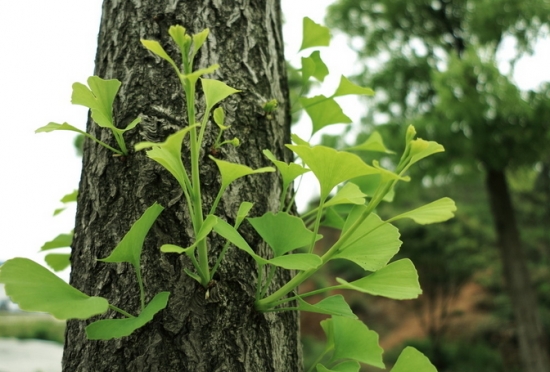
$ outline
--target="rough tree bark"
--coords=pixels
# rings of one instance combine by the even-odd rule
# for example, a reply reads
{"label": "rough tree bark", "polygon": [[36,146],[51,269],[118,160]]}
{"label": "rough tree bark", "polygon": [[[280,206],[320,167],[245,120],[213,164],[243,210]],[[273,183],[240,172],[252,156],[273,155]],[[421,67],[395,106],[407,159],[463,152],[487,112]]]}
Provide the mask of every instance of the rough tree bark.
{"label": "rough tree bark", "polygon": [[513,207],[504,171],[487,169],[486,184],[501,256],[505,281],[512,304],[517,330],[520,354],[522,365],[526,372],[547,372],[549,364],[545,336],[537,308],[537,302],[530,278],[515,217],[515,211]]}
{"label": "rough tree bark", "polygon": [[[97,262],[96,258],[106,257],[147,207],[158,201],[165,208],[146,239],[143,251],[142,266],[147,302],[159,291],[171,291],[171,297],[167,308],[155,316],[153,321],[126,338],[109,341],[88,341],[83,330],[88,321],[72,321],[68,323],[62,371],[163,371],[229,371],[301,371],[301,360],[297,317],[294,313],[264,314],[256,312],[253,305],[256,278],[254,262],[235,248],[228,252],[209,298],[205,300],[205,289],[182,272],[184,267],[192,268],[186,257],[159,253],[159,247],[167,242],[187,247],[191,242],[192,230],[181,189],[171,175],[141,152],[131,154],[125,159],[115,157],[108,151],[88,140],[85,145],[72,256],[71,284],[88,294],[103,296],[116,306],[137,314],[139,307],[139,291],[134,273],[129,265]],[[218,62],[221,66],[215,77],[242,91],[222,102],[230,128],[226,138],[240,137],[241,147],[223,149],[219,157],[255,168],[268,165],[260,150],[268,148],[283,160],[291,158],[282,145],[289,142],[288,96],[281,29],[281,13],[279,0],[185,0],[105,0],[99,35],[95,74],[103,78],[117,78],[123,82],[113,113],[118,126],[124,127],[139,114],[143,122],[125,136],[129,148],[141,141],[163,142],[168,135],[185,126],[184,104],[178,81],[168,63],[155,57],[141,46],[139,38],[158,40],[174,58],[178,56],[166,32],[171,25],[181,24],[192,34],[209,27],[210,36],[196,59],[198,69]],[[232,224],[241,201],[255,201],[252,216],[276,210],[281,190],[276,174],[249,176],[231,186],[216,213]],[[219,187],[219,178],[215,164],[208,159],[208,151],[202,151],[203,198],[207,212]],[[261,114],[261,103],[275,97],[280,103],[280,108],[270,120]],[[88,131],[114,147],[110,133],[88,123]],[[266,249],[246,227],[242,235],[263,255]],[[213,240],[213,250],[219,251],[222,241]],[[279,284],[288,273],[280,273],[274,281]],[[207,146],[212,143],[217,132],[206,137]],[[118,317],[109,311],[103,318]],[[199,97],[199,113],[203,101]]]}

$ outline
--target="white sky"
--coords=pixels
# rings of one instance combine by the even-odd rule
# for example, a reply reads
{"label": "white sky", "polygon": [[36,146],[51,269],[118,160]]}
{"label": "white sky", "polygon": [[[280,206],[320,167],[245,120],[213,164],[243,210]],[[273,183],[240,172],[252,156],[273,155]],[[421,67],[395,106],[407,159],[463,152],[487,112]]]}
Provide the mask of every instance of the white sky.
{"label": "white sky", "polygon": [[[74,137],[71,132],[55,132],[47,134],[34,134],[34,130],[52,121],[67,122],[84,130],[87,113],[85,107],[70,105],[71,86],[75,81],[83,82],[92,74],[101,9],[101,0],[76,1],[72,0],[40,0],[12,1],[2,0],[0,4],[0,33],[2,37],[0,65],[0,122],[6,135],[4,144],[0,148],[0,205],[3,211],[0,217],[0,261],[16,256],[32,258],[42,263],[43,254],[38,253],[42,244],[60,233],[71,231],[74,223],[74,208],[52,218],[53,210],[61,206],[59,198],[77,188],[80,175],[81,158],[76,157],[72,141]],[[302,17],[307,16],[322,24],[326,7],[333,0],[282,0],[286,23],[285,28],[286,54],[297,67],[299,58],[294,57],[301,41]],[[336,35],[332,41],[332,48],[321,53],[332,74],[326,82],[328,95],[332,93],[342,73],[349,75],[355,70],[354,55],[345,45],[345,37]],[[550,80],[550,41],[546,40],[536,50],[546,52],[520,62],[517,67],[516,78],[524,89],[532,88],[542,80]],[[358,120],[362,110],[354,100],[343,103],[344,110],[353,120]],[[297,134],[307,138],[310,132],[309,120],[305,119]]]}

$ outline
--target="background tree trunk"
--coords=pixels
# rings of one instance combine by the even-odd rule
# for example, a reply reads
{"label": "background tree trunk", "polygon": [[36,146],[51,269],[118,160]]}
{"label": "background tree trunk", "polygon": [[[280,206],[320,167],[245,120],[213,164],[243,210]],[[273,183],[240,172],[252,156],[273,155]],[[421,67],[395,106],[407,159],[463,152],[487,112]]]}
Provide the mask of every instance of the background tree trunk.
{"label": "background tree trunk", "polygon": [[515,213],[508,188],[505,173],[501,171],[488,169],[486,179],[487,189],[496,232],[501,255],[505,281],[511,301],[516,324],[520,355],[525,372],[547,372],[549,364],[544,332],[538,313],[536,297],[530,278],[515,217]]}
{"label": "background tree trunk", "polygon": [[[253,304],[256,279],[255,262],[237,249],[230,249],[223,263],[215,286],[206,300],[203,287],[183,273],[183,267],[192,268],[186,257],[159,253],[159,247],[167,242],[187,247],[191,241],[192,229],[181,190],[171,175],[141,152],[131,154],[125,159],[113,157],[112,153],[90,141],[85,141],[72,258],[71,284],[88,294],[103,296],[116,306],[138,314],[139,294],[135,275],[130,265],[102,263],[95,260],[108,256],[130,227],[150,205],[157,201],[166,208],[149,233],[143,249],[142,266],[147,302],[160,291],[171,291],[168,307],[157,315],[153,321],[126,338],[109,341],[88,341],[83,330],[88,321],[69,321],[62,366],[64,371],[189,371],[197,372],[229,371],[301,371],[301,359],[297,315],[291,312],[262,314],[255,311]],[[115,104],[114,115],[118,127],[124,127],[140,113],[143,122],[124,136],[129,148],[141,141],[161,142],[170,134],[185,126],[184,102],[177,78],[168,63],[155,57],[141,46],[139,39],[158,39],[175,60],[178,56],[167,32],[170,25],[181,24],[192,34],[210,27],[210,36],[196,59],[198,69],[218,62],[221,66],[215,77],[242,92],[222,102],[230,128],[226,138],[240,137],[242,144],[239,148],[225,147],[218,157],[255,168],[268,165],[260,151],[267,148],[283,159],[291,159],[282,145],[289,142],[288,94],[282,40],[280,3],[276,0],[250,1],[158,0],[127,1],[105,0],[99,35],[95,74],[103,78],[117,78],[123,83]],[[277,175],[273,173],[247,177],[230,187],[216,213],[232,224],[241,201],[256,202],[251,215],[277,210],[280,191]],[[205,209],[209,208],[219,188],[219,178],[216,166],[208,157],[208,151],[203,151],[201,168]],[[275,97],[281,105],[271,120],[261,114],[263,102]],[[115,146],[110,133],[88,122],[88,130],[103,141]],[[243,235],[260,254],[266,255],[266,249],[245,225]],[[207,149],[218,133],[212,127],[205,140]],[[223,241],[212,241],[213,250],[218,252]],[[278,275],[274,282],[279,284],[286,272]],[[202,96],[198,102],[199,117],[203,106]],[[108,312],[104,318],[118,317],[114,312]]]}

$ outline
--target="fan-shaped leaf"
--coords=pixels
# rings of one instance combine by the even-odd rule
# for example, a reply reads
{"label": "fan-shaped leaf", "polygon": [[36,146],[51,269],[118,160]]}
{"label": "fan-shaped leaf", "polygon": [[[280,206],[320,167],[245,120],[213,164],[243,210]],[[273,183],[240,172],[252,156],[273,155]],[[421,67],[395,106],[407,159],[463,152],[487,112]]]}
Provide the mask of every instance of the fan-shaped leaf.
{"label": "fan-shaped leaf", "polygon": [[241,91],[230,87],[224,83],[220,81],[212,79],[201,79],[201,81],[206,100],[207,110],[208,112],[216,104],[231,95]]}
{"label": "fan-shaped leaf", "polygon": [[373,96],[375,92],[370,88],[365,88],[360,86],[353,83],[342,74],[339,85],[332,97],[335,97],[349,95],[362,95]]}
{"label": "fan-shaped leaf", "polygon": [[[332,259],[345,259],[353,262],[360,266],[365,270],[372,271],[376,271],[386,265],[389,261],[399,250],[402,243],[399,239],[399,230],[390,224],[384,224],[380,217],[375,214],[370,214],[355,231]],[[343,230],[342,236],[356,219],[357,220],[366,207],[362,206],[355,206],[349,215]]]}
{"label": "fan-shaped leaf", "polygon": [[72,243],[73,235],[72,231],[70,234],[60,234],[50,241],[45,243],[41,248],[41,251],[60,248],[70,247]]}
{"label": "fan-shaped leaf", "polygon": [[303,22],[303,36],[300,51],[311,47],[320,46],[328,46],[330,43],[330,30],[326,27],[318,24],[308,17],[304,17]]}
{"label": "fan-shaped leaf", "polygon": [[165,209],[159,204],[155,203],[145,211],[141,217],[137,220],[108,257],[102,259],[98,259],[98,261],[115,263],[127,262],[133,265],[136,270],[139,270],[140,266],[140,260],[142,248],[145,237],[160,213]]}
{"label": "fan-shaped leaf", "polygon": [[70,266],[70,255],[69,253],[63,254],[55,254],[51,253],[53,254],[47,254],[44,258],[45,262],[47,263],[50,268],[57,272],[61,271],[65,269]]}
{"label": "fan-shaped leaf", "polygon": [[425,355],[424,355],[413,347],[407,346],[401,353],[393,368],[392,367],[391,372],[437,372],[437,370]]}
{"label": "fan-shaped leaf", "polygon": [[263,150],[263,154],[274,164],[279,171],[282,177],[283,183],[283,188],[286,189],[295,178],[301,175],[310,171],[310,170],[305,168],[298,164],[294,163],[288,163],[281,161],[277,160],[273,154],[268,150]]}
{"label": "fan-shaped leaf", "polygon": [[422,292],[418,280],[418,274],[412,262],[408,259],[402,259],[392,263],[370,275],[358,280],[349,283],[338,277],[337,281],[343,285],[339,288],[352,289],[361,292],[400,300],[417,298]]}
{"label": "fan-shaped leaf", "polygon": [[385,368],[382,358],[383,349],[379,346],[378,339],[378,335],[359,320],[337,316],[332,316],[332,318],[321,322],[322,327],[327,337],[327,348],[334,347],[334,352],[330,361],[336,361],[346,359],[350,359],[380,368]]}
{"label": "fan-shaped leaf", "polygon": [[280,256],[269,260],[268,261],[269,264],[280,267],[290,270],[300,270],[304,271],[317,268],[323,263],[321,258],[318,255],[305,253],[298,253],[296,254],[292,254]]}
{"label": "fan-shaped leaf", "polygon": [[212,156],[209,156],[217,165],[221,174],[222,182],[221,189],[225,189],[230,184],[237,179],[248,175],[255,174],[270,172],[275,172],[275,169],[271,167],[267,167],[261,168],[255,170],[247,166],[239,164],[233,163],[218,159]]}
{"label": "fan-shaped leaf", "polygon": [[166,52],[160,44],[159,42],[152,40],[143,40],[142,38],[141,42],[144,47],[156,55],[169,62],[176,71],[180,71],[176,64],[173,60]]}
{"label": "fan-shaped leaf", "polygon": [[122,83],[116,79],[104,80],[97,76],[90,76],[87,81],[89,88],[81,83],[74,83],[71,101],[73,104],[82,105],[91,109],[93,119],[99,126],[114,129],[116,129],[113,122],[112,111],[112,106],[116,95]]}
{"label": "fan-shaped leaf", "polygon": [[319,95],[310,98],[304,97],[300,98],[300,103],[311,119],[313,128],[313,133],[315,133],[326,126],[334,124],[347,124],[353,122],[348,116],[344,114],[340,106],[333,98],[329,98],[323,95]]}
{"label": "fan-shaped leaf", "polygon": [[347,183],[342,187],[341,187],[333,197],[326,202],[324,206],[328,207],[340,204],[355,204],[360,205],[365,204],[365,199],[367,195],[361,192],[361,191],[357,185],[353,183]]}
{"label": "fan-shaped leaf", "polygon": [[[311,243],[314,234],[311,230],[307,229],[302,219],[284,212],[280,212],[276,214],[269,212],[259,217],[247,219],[262,238],[273,250],[275,257],[281,256],[286,253],[294,249],[304,247]],[[322,235],[317,235],[316,240],[322,239]]]}
{"label": "fan-shaped leaf", "polygon": [[396,153],[386,148],[384,144],[383,140],[379,132],[375,131],[368,137],[366,141],[361,144],[352,147],[347,150],[353,150],[372,151],[381,152],[391,154]]}
{"label": "fan-shaped leaf", "polygon": [[170,293],[168,292],[160,292],[155,296],[137,317],[118,319],[109,319],[99,320],[91,324],[86,327],[86,332],[88,339],[95,340],[106,340],[125,337],[152,320],[154,315],[166,307]]}
{"label": "fan-shaped leaf", "polygon": [[409,218],[419,224],[428,224],[447,221],[454,216],[454,213],[457,209],[453,200],[447,197],[445,197],[431,203],[394,217],[388,220],[387,222],[391,222],[397,220],[405,218]]}
{"label": "fan-shaped leaf", "polygon": [[369,174],[377,174],[381,172],[377,169],[368,165],[356,155],[345,152],[341,152],[325,146],[318,146],[312,147],[301,145],[285,145],[297,154],[311,170],[315,175],[319,181],[321,190],[321,199],[325,200],[334,187],[341,183],[357,177]]}
{"label": "fan-shaped leaf", "polygon": [[152,149],[146,152],[148,157],[159,163],[173,175],[179,183],[183,190],[186,188],[185,182],[186,172],[182,162],[181,153],[182,143],[185,136],[193,127],[197,127],[198,125],[187,127],[171,135],[162,143],[142,142],[135,145],[135,150],[138,151],[143,149],[152,147]]}
{"label": "fan-shaped leaf", "polygon": [[315,304],[311,304],[305,301],[299,297],[297,298],[298,304],[298,310],[324,314],[341,316],[350,318],[357,319],[357,317],[353,312],[347,303],[342,295],[335,295],[326,298],[322,300]]}
{"label": "fan-shaped leaf", "polygon": [[26,258],[16,258],[6,261],[0,268],[0,283],[4,283],[6,293],[22,310],[46,312],[51,314],[58,319],[86,319],[105,312],[109,305],[106,299],[99,297],[91,297],[71,286],[44,267]]}
{"label": "fan-shaped leaf", "polygon": [[309,57],[301,57],[302,69],[302,79],[305,83],[311,77],[313,77],[319,81],[324,81],[324,78],[330,73],[327,67],[320,57],[320,51],[313,51]]}

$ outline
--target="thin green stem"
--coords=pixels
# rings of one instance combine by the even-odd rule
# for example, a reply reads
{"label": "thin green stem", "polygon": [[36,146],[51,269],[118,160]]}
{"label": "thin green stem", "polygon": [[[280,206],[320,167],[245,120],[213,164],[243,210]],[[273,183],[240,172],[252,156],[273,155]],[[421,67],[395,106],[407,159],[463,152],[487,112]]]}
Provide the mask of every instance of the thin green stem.
{"label": "thin green stem", "polygon": [[313,234],[309,249],[308,248],[308,253],[312,253],[314,249],[315,243],[317,240],[317,235],[320,225],[324,203],[325,203],[325,198],[321,198],[314,226]]}
{"label": "thin green stem", "polygon": [[259,299],[260,298],[262,298],[266,293],[272,281],[276,271],[276,266],[272,265],[271,265],[269,269],[269,273],[266,280],[264,285],[261,291]]}
{"label": "thin green stem", "polygon": [[123,154],[127,156],[128,152],[123,136],[124,135],[120,132],[118,132],[113,130],[113,133],[118,144]]}
{"label": "thin green stem", "polygon": [[308,372],[313,372],[316,366],[323,358],[331,349],[328,348],[324,350],[323,353],[321,353],[319,357],[315,360],[307,371]]}
{"label": "thin green stem", "polygon": [[261,298],[261,292],[262,292],[261,288],[263,287],[262,283],[263,279],[263,271],[264,265],[258,264],[258,275],[256,287],[256,292],[255,297],[257,301]]}
{"label": "thin green stem", "polygon": [[140,268],[138,266],[136,269],[136,274],[140,292],[140,298],[141,308],[142,312],[145,307],[145,294],[142,277],[141,276]]}
{"label": "thin green stem", "polygon": [[284,210],[284,205],[286,197],[288,190],[288,185],[284,186],[283,185],[283,190],[282,190],[280,199],[279,203],[279,210],[282,211]]}
{"label": "thin green stem", "polygon": [[215,264],[210,273],[211,279],[213,278],[223,259],[230,244],[230,243],[228,240],[223,247],[217,259]]}
{"label": "thin green stem", "polygon": [[87,133],[83,132],[80,133],[82,133],[87,137],[99,144],[112,151],[120,155],[126,155],[126,154],[119,150],[112,147],[105,143],[101,141],[95,137]]}
{"label": "thin green stem", "polygon": [[272,308],[274,303],[293,290],[315,273],[337,253],[339,249],[347,243],[350,238],[366,219],[396,181],[391,181],[381,188],[381,192],[376,191],[375,196],[368,205],[367,208],[351,226],[346,231],[334,245],[321,257],[323,264],[317,268],[306,271],[302,271],[278,290],[269,296],[262,299],[256,302],[256,306],[259,311],[265,311]]}
{"label": "thin green stem", "polygon": [[223,194],[226,188],[220,188],[220,189],[215,199],[209,212],[210,215],[213,215],[215,212]]}
{"label": "thin green stem", "polygon": [[334,286],[322,288],[302,294],[297,295],[290,297],[285,298],[274,303],[273,302],[273,307],[275,307],[291,301],[293,301],[299,298],[303,298],[323,293],[333,290],[339,289],[343,289],[345,287],[341,285],[336,285],[338,286]]}
{"label": "thin green stem", "polygon": [[136,317],[123,310],[113,305],[109,304],[109,308],[112,310],[117,312],[127,317],[128,318],[134,318]]}

